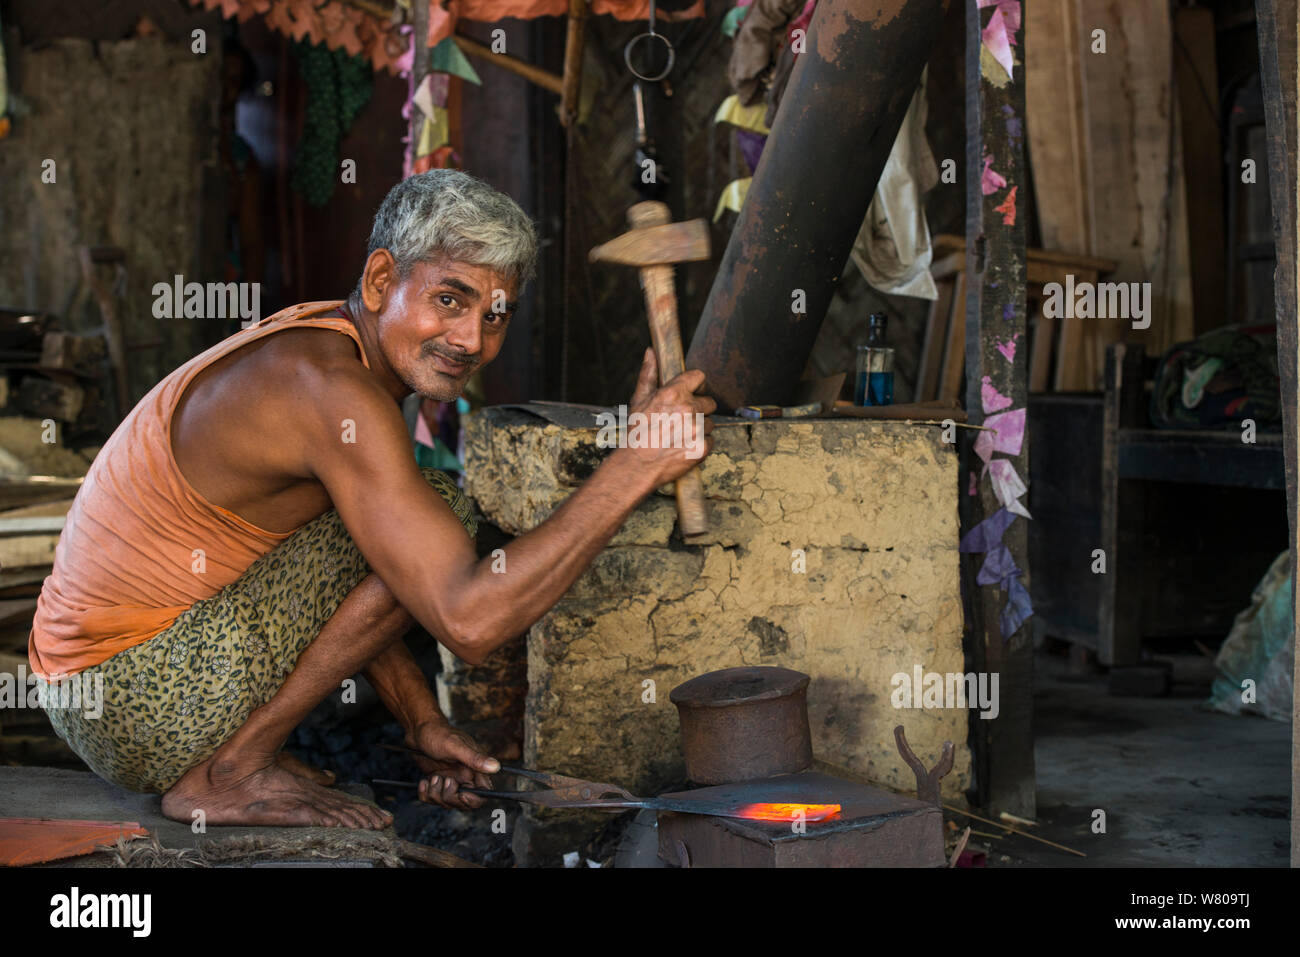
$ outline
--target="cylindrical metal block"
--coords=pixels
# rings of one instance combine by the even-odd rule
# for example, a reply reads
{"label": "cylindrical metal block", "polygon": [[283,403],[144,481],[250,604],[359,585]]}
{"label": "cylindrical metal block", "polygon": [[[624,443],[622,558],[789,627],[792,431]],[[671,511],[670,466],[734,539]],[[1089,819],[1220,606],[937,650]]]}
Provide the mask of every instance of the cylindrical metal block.
{"label": "cylindrical metal block", "polygon": [[811,766],[812,750],[806,703],[809,675],[779,667],[740,667],[711,672],[682,683],[669,694],[679,713],[683,749],[689,780],[702,785],[722,784],[802,771]]}

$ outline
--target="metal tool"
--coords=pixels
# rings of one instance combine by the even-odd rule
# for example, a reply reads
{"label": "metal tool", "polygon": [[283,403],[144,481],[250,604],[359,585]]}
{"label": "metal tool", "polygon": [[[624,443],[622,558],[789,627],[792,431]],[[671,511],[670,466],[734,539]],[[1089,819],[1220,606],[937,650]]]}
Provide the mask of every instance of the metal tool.
{"label": "metal tool", "polygon": [[[710,254],[708,225],[702,218],[673,224],[667,205],[653,200],[634,204],[628,211],[630,231],[590,251],[589,258],[592,262],[615,262],[639,267],[661,387],[685,370],[673,277],[673,263],[706,260]],[[697,466],[676,481],[676,494],[679,520],[683,536],[697,535],[708,531],[708,516],[701,477]]]}
{"label": "metal tool", "polygon": [[[648,131],[646,102],[642,82],[661,83],[664,96],[671,96],[671,90],[666,79],[675,64],[675,51],[670,40],[655,30],[656,8],[655,0],[649,0],[648,30],[631,38],[625,46],[624,57],[628,69],[635,79],[632,85],[635,111],[635,161],[636,171],[634,185],[642,201],[661,198],[669,180],[667,172],[663,169],[655,143]],[[661,70],[643,73],[634,66],[633,51],[640,45],[645,49],[652,47],[656,41],[662,44],[666,53],[666,61]]]}
{"label": "metal tool", "polygon": [[937,806],[941,805],[940,788],[940,780],[952,769],[954,761],[954,747],[952,741],[945,741],[942,746],[941,758],[934,768],[928,770],[907,743],[903,726],[897,725],[894,732],[897,746],[900,754],[913,771],[917,782],[917,796],[919,800]]}
{"label": "metal tool", "polygon": [[819,415],[823,409],[821,403],[814,402],[806,404],[786,407],[771,405],[753,405],[743,406],[735,410],[735,416],[752,420],[758,420],[776,418],[804,418]]}
{"label": "metal tool", "polygon": [[647,107],[642,84],[639,80],[632,84],[635,121],[634,187],[639,197],[644,201],[657,199],[663,195],[670,181],[670,177],[660,158],[657,147],[648,130]]}
{"label": "metal tool", "polygon": [[[551,809],[573,809],[618,812],[631,809],[645,809],[786,824],[787,818],[757,817],[752,802],[720,801],[700,801],[667,797],[637,797],[620,786],[525,768],[502,765],[500,773],[514,775],[544,786],[542,790],[517,790],[511,791],[463,787],[458,792],[486,798],[517,801]],[[840,805],[800,805],[805,807],[803,821],[813,823],[838,815]],[[374,783],[406,787],[418,787],[418,783],[374,778]]]}

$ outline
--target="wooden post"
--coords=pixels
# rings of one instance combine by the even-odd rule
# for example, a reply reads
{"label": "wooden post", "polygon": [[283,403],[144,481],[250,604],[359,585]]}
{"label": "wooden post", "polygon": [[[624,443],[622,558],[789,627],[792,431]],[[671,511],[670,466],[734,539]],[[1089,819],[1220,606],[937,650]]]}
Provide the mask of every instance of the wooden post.
{"label": "wooden post", "polygon": [[[1000,11],[995,5],[980,9],[977,0],[967,0],[966,85],[967,278],[965,295],[966,405],[970,423],[983,424],[982,387],[986,384],[1010,402],[989,412],[1008,412],[1027,408],[1025,185],[1023,134],[1025,111],[1025,40],[1023,26],[1012,35],[1011,54],[1014,60],[1011,77],[982,42],[982,31]],[[972,720],[978,792],[981,806],[1033,818],[1036,808],[1032,723],[1032,630],[1026,622],[1005,638],[1001,635],[1000,614],[1009,597],[997,584],[978,586],[975,579],[986,558],[985,553],[963,556],[970,648],[979,671],[999,674],[1000,713],[994,720]],[[965,451],[966,467],[977,475],[978,495],[968,496],[968,472],[963,472],[961,495],[964,531],[1003,508],[993,493],[990,474],[980,475],[983,464],[968,444]],[[1017,516],[1001,540],[1022,572],[1021,581],[1028,588],[1027,520]],[[1021,481],[1028,482],[1028,440],[1017,455],[992,454],[1010,461]],[[983,188],[985,156],[1006,183],[985,195]]]}
{"label": "wooden post", "polygon": [[585,22],[588,10],[587,0],[569,0],[569,6],[560,116],[562,124],[567,127],[576,121],[578,115],[584,50]]}
{"label": "wooden post", "polygon": [[1138,427],[1143,413],[1142,368],[1142,346],[1119,342],[1107,347],[1103,417],[1101,480],[1101,547],[1108,567],[1100,582],[1097,654],[1100,662],[1113,670],[1139,665],[1142,633],[1142,585],[1144,564],[1142,553],[1143,482],[1121,480],[1119,465],[1119,431]]}
{"label": "wooden post", "polygon": [[[412,0],[412,35],[411,39],[413,54],[409,96],[413,96],[429,71],[428,35],[430,20],[430,4],[436,0]],[[404,172],[407,177],[413,173],[417,159],[417,151],[424,121],[424,113],[412,104],[410,118],[408,147]]]}
{"label": "wooden post", "polygon": [[[1276,254],[1275,299],[1285,454],[1285,466],[1295,624],[1293,635],[1300,652],[1300,592],[1297,588],[1297,558],[1300,554],[1300,517],[1297,513],[1297,447],[1300,440],[1300,418],[1297,414],[1297,380],[1300,375],[1297,328],[1297,263],[1300,258],[1300,225],[1297,221],[1300,168],[1297,163],[1297,105],[1300,95],[1297,85],[1297,57],[1300,53],[1299,25],[1294,0],[1256,0],[1257,24],[1268,148],[1269,179]],[[1291,866],[1300,868],[1300,694],[1293,696]],[[1300,688],[1300,656],[1298,652],[1293,681]]]}

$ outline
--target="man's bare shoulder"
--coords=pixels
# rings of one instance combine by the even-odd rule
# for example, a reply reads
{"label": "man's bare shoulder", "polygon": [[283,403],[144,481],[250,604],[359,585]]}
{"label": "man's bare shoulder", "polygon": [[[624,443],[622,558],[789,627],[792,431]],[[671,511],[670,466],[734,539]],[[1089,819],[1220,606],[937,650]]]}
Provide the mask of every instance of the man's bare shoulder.
{"label": "man's bare shoulder", "polygon": [[252,374],[277,376],[323,374],[344,376],[360,383],[370,378],[370,373],[361,361],[357,345],[353,339],[332,329],[317,327],[307,327],[299,329],[288,329],[258,340],[233,354],[238,363],[246,366]]}
{"label": "man's bare shoulder", "polygon": [[194,438],[217,454],[248,454],[250,466],[269,457],[290,468],[306,459],[313,446],[327,434],[338,438],[342,420],[401,423],[400,409],[394,398],[383,390],[373,374],[362,364],[354,340],[331,329],[309,328],[282,331],[237,350],[205,369],[191,384],[176,411],[172,432],[178,453]]}
{"label": "man's bare shoulder", "polygon": [[267,413],[278,414],[291,409],[303,428],[310,431],[313,424],[337,433],[341,417],[359,421],[376,417],[400,419],[400,408],[396,400],[381,387],[376,377],[360,360],[356,344],[351,338],[331,330],[309,328],[282,332],[268,338],[267,345],[251,358],[246,369],[239,377],[253,380],[258,391],[266,397]]}

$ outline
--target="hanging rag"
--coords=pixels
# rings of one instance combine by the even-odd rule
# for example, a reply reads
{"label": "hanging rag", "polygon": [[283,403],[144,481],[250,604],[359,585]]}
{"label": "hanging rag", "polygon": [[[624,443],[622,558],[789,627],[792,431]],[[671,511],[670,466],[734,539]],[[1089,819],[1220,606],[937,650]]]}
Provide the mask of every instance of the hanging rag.
{"label": "hanging rag", "polygon": [[851,258],[871,286],[884,293],[936,300],[939,293],[930,271],[933,254],[923,196],[939,182],[938,168],[925,134],[927,67],[922,76],[882,173],[866,217],[853,246]]}
{"label": "hanging rag", "polygon": [[[771,87],[774,73],[773,64],[780,46],[788,50],[786,27],[804,7],[808,0],[754,0],[737,30],[728,66],[728,77],[731,87],[745,106],[753,105]],[[770,115],[776,111],[772,106]]]}

